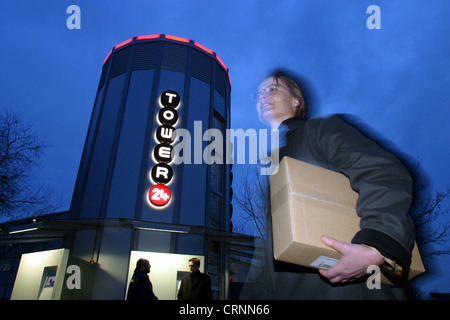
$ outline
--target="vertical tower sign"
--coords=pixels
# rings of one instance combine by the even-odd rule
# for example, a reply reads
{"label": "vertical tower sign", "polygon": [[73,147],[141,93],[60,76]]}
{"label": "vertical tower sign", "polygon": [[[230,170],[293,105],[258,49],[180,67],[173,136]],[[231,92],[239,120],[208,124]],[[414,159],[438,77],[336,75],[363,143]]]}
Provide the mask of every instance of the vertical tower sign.
{"label": "vertical tower sign", "polygon": [[170,164],[173,159],[172,144],[175,139],[175,125],[177,124],[179,116],[176,109],[179,107],[181,99],[179,94],[172,90],[167,90],[162,93],[159,100],[161,108],[158,114],[157,119],[159,126],[156,131],[156,135],[157,144],[153,152],[153,156],[155,163],[151,170],[151,179],[155,184],[150,188],[148,196],[150,203],[160,208],[168,205],[172,197],[171,191],[168,185],[172,181],[173,175],[173,170]]}

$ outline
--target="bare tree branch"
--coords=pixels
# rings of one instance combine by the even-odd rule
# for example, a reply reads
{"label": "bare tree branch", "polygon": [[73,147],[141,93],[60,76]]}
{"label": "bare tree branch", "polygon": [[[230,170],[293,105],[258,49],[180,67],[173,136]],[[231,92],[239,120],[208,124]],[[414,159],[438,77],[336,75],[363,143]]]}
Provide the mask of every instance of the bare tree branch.
{"label": "bare tree branch", "polygon": [[234,200],[244,212],[243,221],[244,219],[244,224],[252,223],[261,238],[265,240],[267,233],[266,211],[268,203],[268,182],[264,180],[266,176],[259,175],[257,167],[252,167],[253,172],[250,174],[251,169],[247,167],[241,178],[236,188]]}
{"label": "bare tree branch", "polygon": [[22,121],[18,115],[11,111],[7,110],[0,113],[0,216],[7,217],[22,218],[47,213],[51,213],[61,207],[61,201],[57,202],[53,201],[53,193],[50,188],[38,187],[33,187],[32,179],[33,171],[40,163],[40,158],[48,146],[44,140],[39,139],[33,131],[32,125]]}
{"label": "bare tree branch", "polygon": [[421,160],[419,159],[412,165],[410,170],[415,182],[414,195],[415,201],[411,210],[411,214],[414,220],[416,228],[416,239],[417,243],[421,249],[421,254],[423,258],[428,258],[440,255],[450,255],[450,219],[447,218],[449,211],[447,202],[450,197],[450,189],[448,186],[446,191],[439,191],[431,192],[428,179],[424,178],[424,174],[421,170]]}

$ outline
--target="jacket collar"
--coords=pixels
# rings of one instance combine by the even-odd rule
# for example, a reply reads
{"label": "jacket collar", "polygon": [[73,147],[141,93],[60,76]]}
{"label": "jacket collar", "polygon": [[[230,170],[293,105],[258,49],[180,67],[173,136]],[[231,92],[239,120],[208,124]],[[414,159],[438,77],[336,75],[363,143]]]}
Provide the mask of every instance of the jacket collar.
{"label": "jacket collar", "polygon": [[283,121],[278,128],[279,130],[281,135],[289,135],[293,131],[299,127],[304,125],[306,121],[297,116],[290,118]]}

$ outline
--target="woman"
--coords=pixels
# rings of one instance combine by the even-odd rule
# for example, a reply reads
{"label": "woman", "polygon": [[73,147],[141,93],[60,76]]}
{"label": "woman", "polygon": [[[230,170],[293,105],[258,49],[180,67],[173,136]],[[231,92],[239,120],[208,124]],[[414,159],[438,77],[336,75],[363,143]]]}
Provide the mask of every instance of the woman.
{"label": "woman", "polygon": [[[316,270],[273,260],[273,255],[270,213],[268,217],[268,234],[265,246],[265,258],[261,272],[250,272],[251,281],[244,286],[241,299],[385,299],[406,298],[403,289],[382,284],[380,289],[369,289],[364,279],[368,265],[377,265],[395,284],[404,285],[407,279],[415,236],[413,222],[408,213],[412,200],[412,179],[408,172],[398,159],[337,116],[332,116],[325,119],[313,119],[306,121],[306,103],[299,85],[296,80],[285,71],[275,71],[262,82],[258,88],[256,107],[260,120],[271,127],[280,129],[285,143],[280,149],[280,157],[287,156],[342,173],[348,177],[354,190],[359,193],[356,211],[361,218],[361,230],[354,237],[351,243],[345,243],[325,236],[321,238],[323,243],[340,253],[340,261],[330,270]],[[257,286],[258,290],[253,290],[253,285]]]}

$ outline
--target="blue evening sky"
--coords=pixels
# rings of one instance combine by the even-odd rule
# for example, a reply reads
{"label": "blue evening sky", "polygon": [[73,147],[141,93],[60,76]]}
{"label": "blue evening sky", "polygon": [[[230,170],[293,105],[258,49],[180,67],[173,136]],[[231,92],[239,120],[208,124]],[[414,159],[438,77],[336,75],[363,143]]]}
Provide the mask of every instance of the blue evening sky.
{"label": "blue evening sky", "polygon": [[[396,150],[422,162],[422,166],[432,182],[431,190],[444,191],[449,184],[450,173],[447,166],[450,162],[449,141],[450,62],[449,19],[450,2],[446,0],[360,0],[356,1],[328,0],[134,0],[127,1],[101,0],[0,0],[1,67],[0,86],[2,97],[0,108],[11,108],[20,114],[24,120],[32,122],[36,131],[52,145],[47,151],[36,177],[39,182],[53,187],[69,206],[104,59],[113,46],[134,36],[164,33],[194,40],[216,52],[230,69],[232,88],[231,96],[232,128],[263,128],[257,118],[251,95],[264,71],[276,67],[289,68],[305,76],[314,87],[318,102],[317,115],[340,113],[350,114],[393,145]],[[421,281],[425,290],[450,292],[450,277],[445,274],[449,258],[435,258],[433,272]],[[81,8],[81,29],[67,29],[66,22],[70,15],[65,11],[71,4]],[[381,29],[369,29],[365,23],[372,14],[365,12],[370,5],[378,5],[381,13]],[[235,204],[235,216],[240,213]]]}

